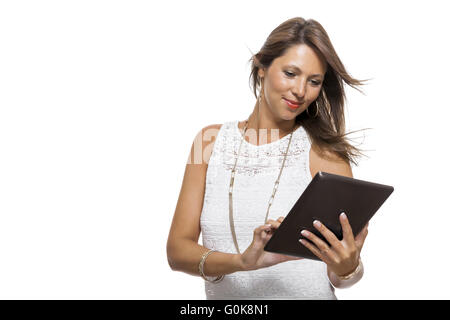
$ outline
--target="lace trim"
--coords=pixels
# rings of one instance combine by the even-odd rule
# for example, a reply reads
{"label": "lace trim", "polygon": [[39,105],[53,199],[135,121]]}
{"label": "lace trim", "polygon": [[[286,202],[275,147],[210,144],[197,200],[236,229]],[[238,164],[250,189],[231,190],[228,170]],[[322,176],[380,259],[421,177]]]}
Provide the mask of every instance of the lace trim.
{"label": "lace trim", "polygon": [[[236,173],[251,176],[263,173],[269,174],[280,170],[289,141],[289,134],[276,141],[271,143],[258,146],[252,144],[244,140],[241,149],[236,167]],[[242,135],[238,128],[238,121],[234,122],[229,122],[224,124],[221,131],[222,135],[219,134],[210,162],[221,163],[227,171],[231,171],[239,151],[239,145],[242,139]],[[305,153],[309,161],[309,149],[310,144],[308,136],[304,128],[300,127],[294,131],[285,164],[285,168],[295,166],[305,158]]]}

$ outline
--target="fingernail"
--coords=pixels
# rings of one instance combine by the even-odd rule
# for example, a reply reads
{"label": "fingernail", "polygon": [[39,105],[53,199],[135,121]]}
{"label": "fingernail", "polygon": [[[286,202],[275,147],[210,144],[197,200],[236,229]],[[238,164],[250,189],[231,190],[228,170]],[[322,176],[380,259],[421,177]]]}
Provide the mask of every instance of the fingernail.
{"label": "fingernail", "polygon": [[346,215],[343,211],[341,214],[341,218],[342,216],[345,220],[347,217]]}
{"label": "fingernail", "polygon": [[317,220],[316,219],[313,223],[315,227],[319,228],[320,226],[321,228],[321,223]]}
{"label": "fingernail", "polygon": [[301,234],[306,237],[309,236],[309,232],[305,230],[303,230],[302,229]]}

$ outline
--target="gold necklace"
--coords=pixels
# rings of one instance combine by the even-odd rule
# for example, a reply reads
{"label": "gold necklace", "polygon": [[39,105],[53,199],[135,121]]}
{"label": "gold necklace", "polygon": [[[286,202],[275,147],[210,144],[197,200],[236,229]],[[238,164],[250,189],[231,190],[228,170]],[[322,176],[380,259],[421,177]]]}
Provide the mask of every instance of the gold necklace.
{"label": "gold necklace", "polygon": [[[236,158],[234,166],[231,172],[230,184],[229,189],[229,219],[231,231],[233,238],[234,244],[236,248],[238,254],[240,254],[239,246],[238,245],[234,226],[233,211],[233,206],[232,197],[234,181],[235,174],[235,170],[240,151],[245,135],[246,130],[248,125],[248,119],[244,128],[244,132],[242,138],[238,151],[238,154]],[[274,197],[278,188],[279,183],[280,179],[284,166],[286,158],[290,145],[295,127],[290,134],[289,142],[287,148],[279,174],[274,186],[274,187],[268,206],[265,219],[263,224],[266,224],[270,208],[273,202]]]}

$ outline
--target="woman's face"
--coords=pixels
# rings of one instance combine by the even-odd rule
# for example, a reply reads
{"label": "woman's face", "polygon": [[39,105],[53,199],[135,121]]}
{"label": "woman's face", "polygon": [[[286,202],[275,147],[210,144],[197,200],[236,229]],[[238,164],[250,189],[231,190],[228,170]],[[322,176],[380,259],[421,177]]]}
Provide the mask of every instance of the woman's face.
{"label": "woman's face", "polygon": [[[309,105],[319,96],[327,66],[326,61],[318,55],[315,51],[305,44],[301,44],[290,47],[283,56],[274,59],[268,69],[263,70],[259,69],[259,76],[264,77],[263,84],[263,93],[262,102],[273,114],[277,118],[285,120],[291,120],[306,110]],[[299,103],[298,107],[290,106],[285,99],[291,100]]]}

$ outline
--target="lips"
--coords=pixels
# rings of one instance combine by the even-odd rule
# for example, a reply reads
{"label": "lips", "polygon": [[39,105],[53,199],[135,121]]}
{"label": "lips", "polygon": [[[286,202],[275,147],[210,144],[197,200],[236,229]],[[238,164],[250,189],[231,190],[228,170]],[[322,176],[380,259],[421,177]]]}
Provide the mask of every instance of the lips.
{"label": "lips", "polygon": [[294,110],[299,108],[301,103],[293,102],[290,100],[283,98],[288,106],[292,109]]}
{"label": "lips", "polygon": [[296,105],[300,105],[302,103],[294,100],[291,100],[284,98],[282,99],[284,99],[292,104]]}

